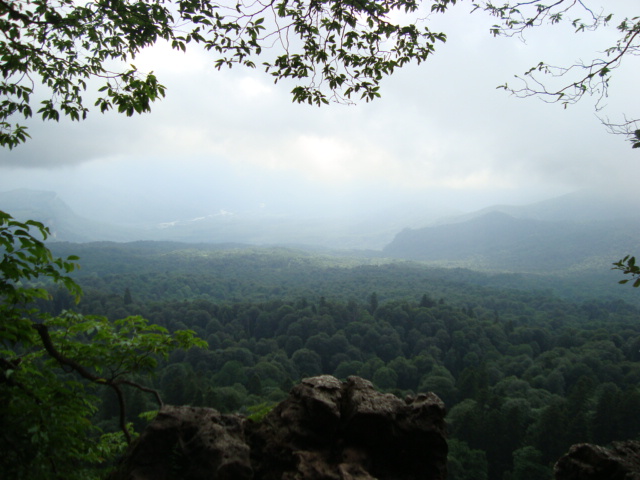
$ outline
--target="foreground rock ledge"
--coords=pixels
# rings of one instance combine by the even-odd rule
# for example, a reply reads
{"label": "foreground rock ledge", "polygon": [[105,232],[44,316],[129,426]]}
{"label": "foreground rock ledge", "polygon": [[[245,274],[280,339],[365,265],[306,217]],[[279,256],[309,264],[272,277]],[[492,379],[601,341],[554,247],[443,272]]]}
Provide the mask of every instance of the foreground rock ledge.
{"label": "foreground rock ledge", "polygon": [[209,408],[165,406],[132,446],[111,479],[116,480],[198,480],[203,479],[310,480],[315,479],[446,480],[447,445],[445,435],[445,408],[441,400],[433,393],[422,394],[402,400],[392,395],[377,392],[370,382],[358,377],[350,377],[344,383],[331,376],[320,376],[306,379],[292,389],[288,398],[275,407],[261,422],[254,422],[237,415],[225,415]]}
{"label": "foreground rock ledge", "polygon": [[558,460],[554,468],[555,480],[640,480],[640,442],[634,441],[626,441],[624,442],[616,442],[609,448],[587,444],[577,444],[572,446],[567,454]]}

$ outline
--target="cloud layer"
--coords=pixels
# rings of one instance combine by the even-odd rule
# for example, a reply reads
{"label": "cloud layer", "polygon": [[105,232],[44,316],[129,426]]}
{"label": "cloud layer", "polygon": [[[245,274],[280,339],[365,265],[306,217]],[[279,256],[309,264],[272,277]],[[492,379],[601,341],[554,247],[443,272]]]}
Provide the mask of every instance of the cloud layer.
{"label": "cloud layer", "polygon": [[[425,65],[406,67],[384,82],[381,100],[355,106],[333,105],[321,108],[290,103],[289,84],[274,85],[265,73],[243,69],[216,71],[207,52],[178,53],[162,45],[144,53],[135,64],[142,70],[153,70],[168,88],[167,98],[155,105],[151,114],[133,118],[92,113],[86,122],[43,123],[37,120],[29,122],[33,141],[14,150],[0,152],[0,191],[19,187],[56,189],[64,198],[64,191],[79,204],[84,193],[124,204],[156,198],[159,204],[205,199],[217,211],[225,200],[231,204],[316,204],[319,198],[349,199],[355,205],[379,197],[401,201],[430,198],[447,191],[464,209],[481,201],[522,201],[595,185],[620,185],[640,174],[640,157],[620,138],[605,133],[589,99],[567,109],[532,99],[516,99],[495,88],[543,59],[563,64],[587,57],[611,44],[614,31],[578,35],[563,27],[532,32],[525,44],[516,39],[493,39],[487,32],[493,20],[478,14],[468,15],[468,6],[430,20],[435,28],[448,32],[449,39]],[[634,91],[638,58],[630,60],[615,78],[607,108],[599,114],[616,118],[640,110]]]}

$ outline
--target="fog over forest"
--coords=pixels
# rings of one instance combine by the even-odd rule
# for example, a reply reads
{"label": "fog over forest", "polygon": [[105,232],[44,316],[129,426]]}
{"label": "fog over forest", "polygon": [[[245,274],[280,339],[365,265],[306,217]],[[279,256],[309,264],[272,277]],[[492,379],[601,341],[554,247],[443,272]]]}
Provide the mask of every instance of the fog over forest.
{"label": "fog over forest", "polygon": [[[113,109],[103,114],[93,110],[82,122],[25,120],[30,138],[16,146],[5,132],[14,125],[0,122],[0,237],[0,478],[98,480],[132,464],[122,457],[145,449],[133,440],[166,405],[183,405],[217,429],[200,443],[218,448],[223,423],[234,430],[229,446],[245,457],[237,466],[225,453],[201,454],[192,431],[175,441],[161,440],[167,452],[152,450],[145,472],[167,463],[167,479],[191,478],[191,470],[213,478],[241,472],[244,478],[347,478],[423,478],[384,465],[380,438],[389,436],[370,413],[387,405],[366,400],[351,404],[328,387],[352,377],[401,407],[388,430],[410,432],[397,449],[447,480],[544,480],[554,476],[554,464],[575,444],[609,445],[625,439],[640,453],[640,288],[640,270],[634,256],[640,254],[640,148],[631,148],[634,132],[615,135],[605,123],[624,123],[639,112],[640,25],[637,0],[560,0],[548,8],[580,12],[600,23],[596,29],[555,21],[512,35],[491,35],[496,18],[473,5],[494,8],[489,0],[418,2],[421,10],[411,13],[414,1],[231,2],[227,8],[215,2],[174,0],[98,2],[0,1],[0,54],[3,94],[29,98],[37,112],[44,84],[7,94],[13,82],[34,78],[21,70],[35,56],[52,54],[23,41],[62,32],[64,49],[107,35],[107,50],[117,43],[112,35],[147,46],[132,60],[140,72],[153,72],[167,89],[165,98],[151,104],[151,112],[128,117],[113,110],[133,111],[160,91],[146,85],[139,97],[115,94]],[[357,51],[368,61],[381,53],[380,73],[393,69],[385,47],[419,49],[410,26],[391,26],[412,13],[433,32],[448,35],[421,64],[408,52],[407,65],[380,81],[380,98],[315,106],[291,102],[297,83],[286,77],[275,83],[260,61],[301,46],[279,24],[301,15],[302,29],[322,38],[318,62],[335,38],[373,39],[372,46]],[[172,22],[167,5],[181,18],[177,29],[203,28],[219,42],[219,11],[230,17],[226,34],[257,40],[263,20],[240,26],[254,8],[267,16],[263,55],[255,68],[215,68],[215,56],[229,54],[220,43],[209,51],[192,41],[184,53],[156,37],[153,22]],[[579,80],[583,64],[611,54],[622,32],[632,44],[623,62],[614,62],[608,90],[594,89],[574,105],[517,93],[519,78],[540,62],[571,67],[565,77],[539,72],[551,91]],[[278,406],[305,378],[321,376],[318,398],[304,405],[334,437],[325,445],[306,423],[298,430]],[[261,457],[244,440],[285,451],[249,433],[271,425],[269,414],[287,420],[281,436],[292,439],[293,453],[263,476],[255,466]],[[442,428],[439,454],[430,450],[429,435],[413,434],[411,422]],[[415,420],[404,407],[427,412],[426,397],[438,407],[438,421]],[[337,465],[312,469],[310,444]],[[350,433],[363,417],[374,419],[362,442]],[[318,68],[361,68],[341,57]],[[547,11],[539,0],[506,3],[538,11]],[[87,106],[96,102],[95,78],[88,78]],[[385,42],[367,30],[398,28]],[[57,61],[58,82],[70,73],[67,61]],[[9,101],[0,100],[0,114],[16,117]],[[339,36],[324,30],[333,16]],[[204,458],[231,469],[214,471]],[[298,441],[304,428],[313,440]]]}

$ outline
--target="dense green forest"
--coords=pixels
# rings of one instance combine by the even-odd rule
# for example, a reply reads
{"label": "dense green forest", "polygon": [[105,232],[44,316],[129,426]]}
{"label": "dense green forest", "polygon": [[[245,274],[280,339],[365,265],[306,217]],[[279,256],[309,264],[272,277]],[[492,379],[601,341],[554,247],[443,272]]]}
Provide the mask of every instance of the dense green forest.
{"label": "dense green forest", "polygon": [[[589,290],[560,278],[481,273],[458,269],[431,268],[415,263],[396,263],[380,258],[288,250],[213,246],[188,247],[179,244],[139,243],[134,244],[52,245],[58,255],[71,248],[84,258],[76,278],[86,293],[77,307],[65,290],[53,290],[53,301],[40,305],[54,313],[70,308],[115,319],[137,314],[171,330],[191,328],[208,343],[208,349],[176,350],[148,382],[161,391],[167,403],[212,406],[224,412],[250,413],[253,407],[283,400],[289,388],[302,377],[328,373],[342,379],[355,374],[372,380],[378,388],[400,396],[421,391],[434,391],[444,400],[450,413],[450,479],[501,479],[550,478],[552,465],[574,442],[604,443],[638,437],[640,430],[640,335],[639,308],[627,302],[609,296],[584,300]],[[100,425],[114,429],[117,406],[111,392],[104,392]],[[133,411],[140,412],[157,408],[147,394],[135,390],[128,400]],[[621,294],[634,290],[617,285]]]}
{"label": "dense green forest", "polygon": [[414,298],[428,289],[433,295],[464,301],[469,288],[484,287],[543,292],[565,299],[582,302],[594,299],[620,299],[640,307],[640,296],[632,289],[622,288],[616,283],[624,276],[608,268],[611,264],[562,274],[513,273],[517,269],[506,269],[501,272],[481,272],[441,262],[410,262],[386,258],[377,251],[309,249],[299,249],[279,247],[264,248],[242,245],[214,244],[188,244],[169,242],[139,242],[125,243],[103,242],[80,244],[66,243],[51,243],[51,250],[58,256],[77,255],[81,257],[81,269],[75,274],[82,280],[83,286],[118,295],[126,288],[134,289],[138,300],[142,302],[173,299],[178,300],[199,298],[215,301],[262,301],[272,299],[327,296],[337,299],[366,301],[373,290],[382,299]]}

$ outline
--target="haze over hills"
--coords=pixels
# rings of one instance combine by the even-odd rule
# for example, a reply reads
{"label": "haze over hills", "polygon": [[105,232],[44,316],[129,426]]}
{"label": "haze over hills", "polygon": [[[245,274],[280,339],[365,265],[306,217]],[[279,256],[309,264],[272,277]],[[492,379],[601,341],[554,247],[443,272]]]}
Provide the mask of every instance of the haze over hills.
{"label": "haze over hills", "polygon": [[10,214],[18,220],[23,221],[31,219],[42,222],[50,229],[51,234],[50,241],[88,242],[100,240],[121,241],[129,241],[136,232],[130,229],[124,229],[117,226],[85,218],[78,215],[54,192],[20,189],[7,192],[0,192],[0,209]]}
{"label": "haze over hills", "polygon": [[393,241],[383,249],[385,255],[397,258],[437,262],[470,268],[526,272],[564,272],[576,270],[610,267],[612,262],[628,254],[640,251],[640,226],[638,222],[597,221],[586,223],[556,222],[512,217],[497,210],[466,221],[414,230],[407,229],[399,233]]}
{"label": "haze over hills", "polygon": [[257,209],[232,211],[220,209],[204,215],[200,209],[192,215],[182,209],[182,217],[176,217],[174,212],[165,215],[162,221],[156,220],[163,217],[154,211],[154,222],[140,217],[138,221],[132,221],[130,215],[123,223],[105,222],[97,215],[89,219],[78,215],[67,205],[57,193],[20,189],[7,192],[0,192],[0,208],[10,213],[19,220],[33,219],[41,221],[50,227],[54,241],[88,242],[95,241],[136,241],[143,240],[172,241],[192,243],[242,243],[256,245],[302,245],[329,248],[378,250],[391,241],[396,233],[408,225],[423,225],[452,210],[444,208],[372,208],[372,214],[354,219],[339,212],[330,211],[322,215],[315,214],[308,217],[284,213],[274,213]]}
{"label": "haze over hills", "polygon": [[365,250],[371,254],[406,260],[419,260],[446,266],[457,266],[475,269],[522,272],[575,272],[594,269],[608,269],[612,262],[626,255],[640,252],[640,217],[637,200],[598,195],[592,192],[580,192],[524,206],[499,205],[463,215],[443,217],[422,228],[404,228],[417,222],[418,215],[408,207],[404,212],[397,212],[394,221],[381,221],[391,216],[391,211],[380,216],[381,220],[363,218],[358,221],[336,218],[297,219],[283,215],[261,215],[257,212],[241,214],[223,211],[209,215],[168,222],[131,225],[114,225],[77,216],[56,193],[25,190],[0,193],[0,207],[21,220],[32,218],[43,222],[51,228],[54,240],[75,242],[152,240],[194,243],[234,243],[257,245],[280,245]]}
{"label": "haze over hills", "polygon": [[465,215],[441,220],[435,224],[424,228],[403,230],[383,250],[385,255],[396,258],[434,262],[438,264],[480,269],[527,272],[549,272],[564,273],[592,269],[605,269],[625,255],[640,252],[640,217],[637,200],[622,195],[618,197],[598,195],[592,192],[578,192],[553,199],[524,206],[495,206]]}
{"label": "haze over hills", "polygon": [[[49,227],[52,233],[52,240],[76,242],[111,241],[167,240],[189,242],[224,242],[233,240],[244,243],[256,243],[260,234],[249,235],[250,230],[256,232],[262,230],[254,219],[246,219],[240,225],[234,215],[229,212],[221,211],[213,215],[163,222],[147,222],[116,224],[112,222],[104,223],[79,216],[65,203],[57,193],[22,189],[5,192],[0,192],[0,204],[2,209],[7,211],[20,220],[34,219],[42,222]],[[272,225],[277,226],[277,218]]]}
{"label": "haze over hills", "polygon": [[439,219],[433,224],[458,223],[485,215],[491,212],[500,212],[515,218],[523,218],[535,220],[562,222],[580,223],[609,220],[637,220],[640,216],[640,201],[635,192],[622,190],[616,191],[581,190],[576,192],[529,204],[517,206],[511,205],[495,205],[462,215],[448,216]]}

